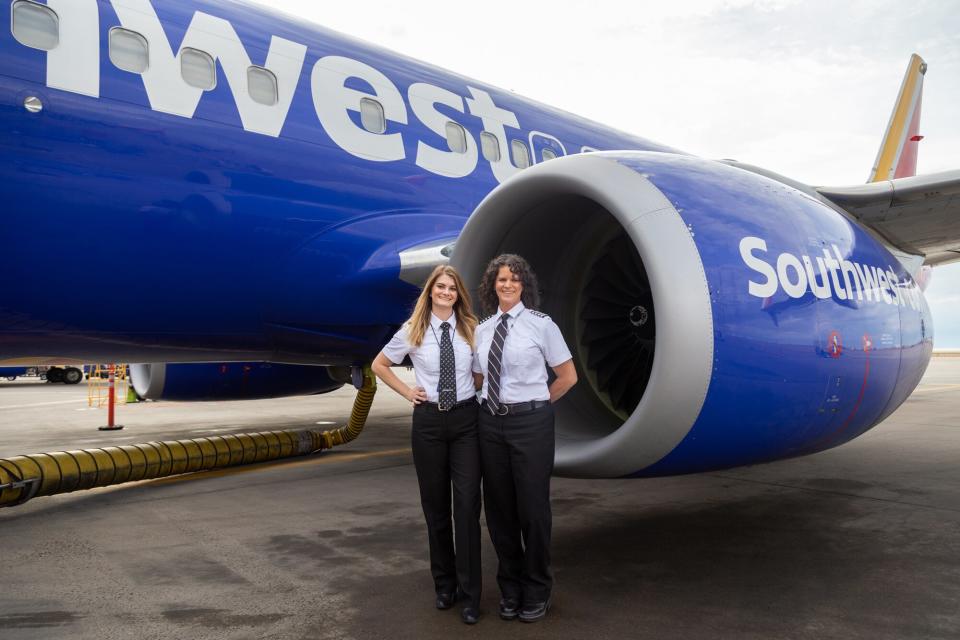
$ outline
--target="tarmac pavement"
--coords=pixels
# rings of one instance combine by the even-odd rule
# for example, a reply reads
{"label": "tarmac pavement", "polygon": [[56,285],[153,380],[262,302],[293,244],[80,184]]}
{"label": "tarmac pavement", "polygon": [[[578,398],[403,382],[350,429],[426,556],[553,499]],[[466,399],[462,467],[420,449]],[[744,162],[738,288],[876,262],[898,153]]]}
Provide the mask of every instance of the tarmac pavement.
{"label": "tarmac pavement", "polygon": [[[934,358],[920,388],[891,418],[852,443],[814,456],[729,471],[665,479],[594,481],[556,479],[553,487],[555,588],[553,610],[536,625],[498,620],[495,555],[484,539],[484,594],[480,624],[470,628],[460,622],[458,610],[435,611],[427,560],[427,543],[409,446],[409,406],[385,386],[380,389],[364,434],[354,443],[311,457],[42,498],[1,512],[0,639],[65,638],[291,638],[295,639],[384,638],[731,638],[956,639],[960,631],[960,358]],[[310,426],[320,422],[344,423],[354,395],[350,388],[323,396],[261,401],[201,403],[142,403],[117,409],[123,432],[97,432],[106,411],[86,408],[86,388],[18,381],[0,384],[0,456],[165,439]]]}

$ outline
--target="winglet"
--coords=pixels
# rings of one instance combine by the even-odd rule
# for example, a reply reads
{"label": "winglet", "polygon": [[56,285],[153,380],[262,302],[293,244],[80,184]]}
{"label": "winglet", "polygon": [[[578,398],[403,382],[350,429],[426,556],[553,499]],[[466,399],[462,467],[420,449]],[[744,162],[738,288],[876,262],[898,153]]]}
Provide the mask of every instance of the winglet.
{"label": "winglet", "polygon": [[912,54],[903,82],[868,182],[875,182],[916,175],[916,167],[919,142],[922,138],[919,134],[919,127],[923,81],[927,66],[919,55]]}

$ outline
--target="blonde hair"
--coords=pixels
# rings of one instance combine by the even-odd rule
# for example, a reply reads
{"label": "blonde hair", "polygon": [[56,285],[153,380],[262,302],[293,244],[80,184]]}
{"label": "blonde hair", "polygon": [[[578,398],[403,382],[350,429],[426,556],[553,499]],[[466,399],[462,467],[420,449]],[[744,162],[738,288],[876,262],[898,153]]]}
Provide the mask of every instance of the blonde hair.
{"label": "blonde hair", "polygon": [[456,269],[448,265],[439,265],[433,271],[428,278],[418,299],[408,322],[409,331],[408,338],[411,345],[419,347],[431,322],[432,305],[431,292],[439,277],[446,275],[453,279],[457,292],[457,298],[453,310],[456,315],[456,330],[473,349],[475,329],[478,324],[478,320],[472,309],[472,304],[469,293]]}

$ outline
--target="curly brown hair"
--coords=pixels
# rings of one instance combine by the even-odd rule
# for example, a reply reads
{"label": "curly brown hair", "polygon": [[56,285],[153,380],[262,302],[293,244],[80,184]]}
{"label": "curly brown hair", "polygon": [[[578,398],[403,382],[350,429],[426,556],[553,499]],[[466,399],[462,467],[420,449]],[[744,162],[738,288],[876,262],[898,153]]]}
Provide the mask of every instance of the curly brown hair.
{"label": "curly brown hair", "polygon": [[537,310],[539,309],[540,299],[537,277],[527,261],[521,256],[514,254],[502,254],[490,261],[482,277],[479,289],[479,297],[485,313],[494,313],[498,307],[499,301],[495,288],[497,276],[501,267],[505,266],[509,268],[512,273],[520,277],[522,287],[521,300],[525,307]]}

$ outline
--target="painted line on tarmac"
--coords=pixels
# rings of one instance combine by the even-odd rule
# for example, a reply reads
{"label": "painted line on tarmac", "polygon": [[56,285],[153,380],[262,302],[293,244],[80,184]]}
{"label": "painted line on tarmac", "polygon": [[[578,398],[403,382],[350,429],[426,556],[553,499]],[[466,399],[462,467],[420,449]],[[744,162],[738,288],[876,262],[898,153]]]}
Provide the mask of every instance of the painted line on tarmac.
{"label": "painted line on tarmac", "polygon": [[935,393],[955,390],[960,389],[960,384],[932,384],[930,385],[924,385],[916,389],[911,395],[927,393]]}
{"label": "painted line on tarmac", "polygon": [[[244,473],[256,472],[278,468],[289,469],[324,464],[329,464],[412,454],[412,448],[404,448],[362,453],[346,453],[333,456],[329,454],[316,456],[301,460],[291,459],[280,460],[257,464],[202,471],[145,481],[153,485],[162,485],[202,479],[215,478]],[[139,483],[130,483],[132,487]]]}
{"label": "painted line on tarmac", "polygon": [[915,507],[937,511],[943,511],[960,513],[960,509],[895,499],[870,496],[852,491],[822,489],[788,482],[778,482],[749,478],[729,473],[706,473],[702,475],[751,484],[762,485],[813,493],[834,495],[861,500],[893,504],[904,506]]}
{"label": "painted line on tarmac", "polygon": [[69,404],[80,402],[87,402],[87,398],[82,398],[80,399],[57,401],[38,403],[5,406],[0,407],[0,410],[4,410],[26,408],[46,406]]}

